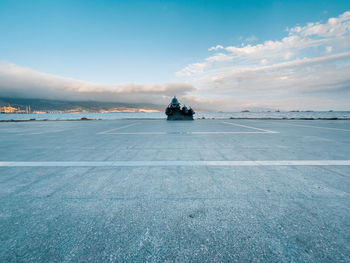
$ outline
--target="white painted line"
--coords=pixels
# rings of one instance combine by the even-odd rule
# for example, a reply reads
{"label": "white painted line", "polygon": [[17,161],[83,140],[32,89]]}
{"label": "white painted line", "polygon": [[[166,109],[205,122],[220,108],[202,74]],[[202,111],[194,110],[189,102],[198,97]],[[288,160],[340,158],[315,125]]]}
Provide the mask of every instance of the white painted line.
{"label": "white painted line", "polygon": [[287,125],[296,126],[305,127],[316,128],[320,129],[335,130],[345,131],[350,132],[350,130],[346,129],[337,128],[325,127],[318,126],[306,125],[296,124],[286,123]]}
{"label": "white painted line", "polygon": [[223,123],[235,126],[236,126],[252,129],[262,131],[265,133],[278,133],[280,132],[274,131],[272,131],[258,128],[250,126],[243,125],[231,122],[221,122]]}
{"label": "white painted line", "polygon": [[40,132],[24,133],[19,133],[14,135],[18,135],[21,136],[26,135],[33,135],[48,134],[57,133],[65,131],[68,131],[66,130],[55,130],[53,131],[46,131]]}
{"label": "white painted line", "polygon": [[133,126],[137,124],[139,124],[139,122],[134,123],[123,126],[119,127],[104,131],[103,131],[96,134],[106,134],[112,131],[118,130]]}
{"label": "white painted line", "polygon": [[265,134],[268,132],[254,132],[256,131],[249,132],[245,132],[242,131],[238,132],[190,132],[193,134],[258,134],[256,133],[261,134]]}
{"label": "white painted line", "polygon": [[69,162],[64,161],[52,162],[48,161],[48,162],[0,162],[0,167],[149,167],[172,166],[350,166],[350,160],[273,160],[271,161],[105,161],[91,162],[87,161]]}
{"label": "white painted line", "polygon": [[269,132],[257,132],[253,131],[255,132],[110,132],[106,134],[123,135],[165,135],[184,134],[255,134],[257,133],[261,134],[265,134]]}
{"label": "white painted line", "polygon": [[169,134],[166,132],[114,132],[110,133],[106,133],[108,134],[119,135],[160,135]]}

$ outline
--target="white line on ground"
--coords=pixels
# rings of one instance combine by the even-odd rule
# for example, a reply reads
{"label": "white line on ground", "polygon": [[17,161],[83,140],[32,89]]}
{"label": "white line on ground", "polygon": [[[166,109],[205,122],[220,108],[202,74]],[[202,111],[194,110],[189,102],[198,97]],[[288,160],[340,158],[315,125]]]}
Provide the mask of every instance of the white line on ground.
{"label": "white line on ground", "polygon": [[280,133],[276,131],[267,130],[254,127],[250,126],[243,125],[231,122],[221,122],[223,123],[235,126],[243,127],[246,128],[253,129],[257,130],[262,131],[265,133]]}
{"label": "white line on ground", "polygon": [[123,126],[119,127],[104,131],[96,133],[99,134],[106,134],[112,131],[118,130],[133,126],[137,124],[139,124],[139,122],[137,122]]}
{"label": "white line on ground", "polygon": [[46,134],[51,133],[49,134],[56,133],[62,132],[67,130],[53,130],[55,131],[50,130],[49,131],[35,132],[29,133],[31,132],[27,133],[22,133],[24,132],[20,133],[14,135],[21,135],[19,136],[28,135],[37,135]]}
{"label": "white line on ground", "polygon": [[290,123],[286,123],[287,125],[296,126],[305,127],[316,128],[320,129],[335,130],[345,131],[350,132],[350,130],[348,129],[335,128],[327,127],[316,126],[308,125],[294,124]]}
{"label": "white line on ground", "polygon": [[255,134],[257,133],[261,134],[265,134],[268,132],[257,132],[253,131],[255,132],[109,132],[105,134],[127,135],[162,135],[181,134]]}
{"label": "white line on ground", "polygon": [[115,134],[122,135],[158,135],[169,134],[166,132],[113,132],[109,133],[106,134],[112,134],[117,135]]}
{"label": "white line on ground", "polygon": [[96,162],[84,161],[73,162],[65,161],[52,162],[48,161],[42,162],[0,162],[0,167],[129,167],[172,166],[350,166],[350,160],[272,160],[270,161],[100,161]]}
{"label": "white line on ground", "polygon": [[190,132],[193,134],[258,134],[256,133],[260,134],[264,134],[268,132],[254,132],[256,131],[248,132],[241,131],[239,132]]}

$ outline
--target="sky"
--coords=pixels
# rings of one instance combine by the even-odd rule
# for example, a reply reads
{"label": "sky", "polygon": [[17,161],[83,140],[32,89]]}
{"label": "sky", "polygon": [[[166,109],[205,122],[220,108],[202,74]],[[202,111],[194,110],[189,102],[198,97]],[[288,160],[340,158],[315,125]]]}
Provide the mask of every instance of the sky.
{"label": "sky", "polygon": [[43,98],[52,99],[114,101],[119,102],[141,102],[166,105],[174,94],[183,102],[199,109],[229,111],[248,109],[255,110],[270,109],[293,110],[350,110],[350,1],[298,1],[249,1],[213,1],[200,0],[196,1],[118,1],[34,0],[30,1],[0,0],[0,95],[8,97]]}

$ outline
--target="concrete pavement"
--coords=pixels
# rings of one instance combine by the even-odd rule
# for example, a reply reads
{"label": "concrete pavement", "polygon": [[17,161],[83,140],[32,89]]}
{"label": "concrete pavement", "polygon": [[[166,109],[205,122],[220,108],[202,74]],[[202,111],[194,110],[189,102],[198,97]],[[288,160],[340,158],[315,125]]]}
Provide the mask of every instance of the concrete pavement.
{"label": "concrete pavement", "polygon": [[0,212],[1,262],[169,262],[350,262],[350,121],[224,120],[204,120],[173,122],[162,120],[110,120],[106,121],[42,121],[11,123],[0,123],[0,188],[1,208]]}

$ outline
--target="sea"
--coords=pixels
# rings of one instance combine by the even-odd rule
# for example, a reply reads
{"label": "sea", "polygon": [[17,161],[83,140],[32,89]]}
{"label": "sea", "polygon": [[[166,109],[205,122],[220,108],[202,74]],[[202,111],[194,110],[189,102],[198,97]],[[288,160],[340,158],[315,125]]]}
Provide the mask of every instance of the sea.
{"label": "sea", "polygon": [[[350,111],[300,111],[286,112],[279,111],[281,112],[198,112],[194,115],[194,119],[311,119],[346,119],[350,120]],[[166,119],[166,115],[162,112],[157,112],[147,113],[141,112],[133,113],[135,112],[101,113],[81,112],[79,113],[51,113],[29,114],[0,114],[0,121],[43,120],[79,120],[83,119],[100,120],[136,119]]]}

